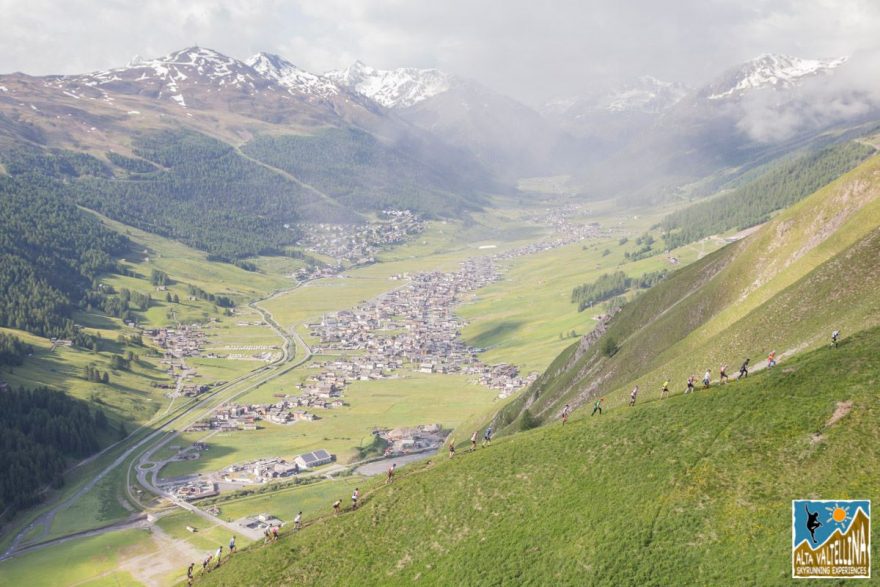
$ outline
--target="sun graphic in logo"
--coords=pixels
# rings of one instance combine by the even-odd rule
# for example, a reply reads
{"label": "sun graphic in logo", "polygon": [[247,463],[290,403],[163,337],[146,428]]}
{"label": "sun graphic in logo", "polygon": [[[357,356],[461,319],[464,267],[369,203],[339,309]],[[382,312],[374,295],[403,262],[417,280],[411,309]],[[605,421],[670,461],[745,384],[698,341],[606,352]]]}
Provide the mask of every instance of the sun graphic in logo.
{"label": "sun graphic in logo", "polygon": [[836,504],[832,507],[827,507],[825,508],[829,515],[827,522],[837,524],[842,528],[845,528],[847,522],[850,518],[849,508],[840,506],[839,504]]}

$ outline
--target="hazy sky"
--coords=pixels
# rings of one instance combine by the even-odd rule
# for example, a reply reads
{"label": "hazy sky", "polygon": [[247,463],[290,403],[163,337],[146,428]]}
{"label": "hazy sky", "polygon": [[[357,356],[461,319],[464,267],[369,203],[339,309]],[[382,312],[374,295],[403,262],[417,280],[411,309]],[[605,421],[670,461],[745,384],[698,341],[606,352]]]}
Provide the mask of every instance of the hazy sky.
{"label": "hazy sky", "polygon": [[242,59],[260,50],[279,53],[302,67],[319,72],[344,66],[356,59],[378,67],[416,66],[434,67],[481,80],[489,86],[530,103],[582,92],[611,80],[646,74],[697,85],[732,65],[765,52],[782,52],[803,57],[835,57],[875,49],[880,45],[880,1],[876,0],[483,0],[134,0],[0,0],[0,73],[19,71],[34,74],[82,72],[123,65],[135,54],[151,58],[195,43]]}

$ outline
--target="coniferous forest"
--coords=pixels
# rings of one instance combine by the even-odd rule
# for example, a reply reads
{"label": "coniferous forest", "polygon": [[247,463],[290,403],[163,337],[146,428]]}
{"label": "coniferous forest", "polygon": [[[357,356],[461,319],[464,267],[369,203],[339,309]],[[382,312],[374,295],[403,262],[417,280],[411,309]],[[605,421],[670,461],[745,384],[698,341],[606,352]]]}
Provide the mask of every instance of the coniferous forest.
{"label": "coniferous forest", "polygon": [[731,192],[672,213],[665,217],[661,222],[666,248],[672,249],[730,229],[744,229],[767,221],[771,213],[789,206],[805,197],[855,167],[876,151],[872,147],[856,142],[846,142],[783,161],[755,179]]}
{"label": "coniferous forest", "polygon": [[107,229],[93,216],[79,209],[64,197],[66,188],[63,183],[55,179],[28,174],[16,178],[0,177],[0,325],[28,331],[47,337],[73,337],[75,328],[70,313],[85,297],[98,273],[116,270],[113,256],[124,254],[128,239]]}
{"label": "coniferous forest", "polygon": [[98,450],[100,433],[108,428],[108,421],[102,410],[91,411],[85,402],[71,398],[61,392],[45,388],[31,390],[8,389],[0,393],[0,471],[5,472],[0,478],[0,512],[13,511],[39,502],[44,486],[59,487],[63,485],[63,475],[68,458],[82,458]]}

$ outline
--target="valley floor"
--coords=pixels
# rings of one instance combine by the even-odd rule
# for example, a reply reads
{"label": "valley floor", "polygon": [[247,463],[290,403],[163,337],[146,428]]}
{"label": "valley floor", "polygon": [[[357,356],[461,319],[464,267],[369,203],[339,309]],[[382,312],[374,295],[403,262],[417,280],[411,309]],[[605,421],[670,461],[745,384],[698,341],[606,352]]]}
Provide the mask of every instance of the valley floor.
{"label": "valley floor", "polygon": [[[155,399],[150,426],[75,475],[63,495],[34,513],[44,515],[17,535],[16,549],[127,519],[137,510],[146,509],[158,517],[153,535],[141,529],[143,522],[133,521],[133,529],[57,543],[45,550],[24,551],[14,559],[0,563],[0,575],[25,576],[39,564],[41,576],[52,583],[67,584],[62,577],[71,561],[115,560],[109,567],[98,565],[88,581],[166,585],[172,575],[143,570],[168,552],[170,543],[181,545],[174,557],[204,551],[227,541],[231,521],[266,511],[289,523],[297,508],[316,513],[357,484],[372,483],[358,476],[303,486],[250,487],[230,501],[226,495],[217,502],[218,516],[167,509],[168,503],[151,495],[160,480],[216,471],[231,464],[272,456],[288,457],[324,447],[344,462],[358,458],[356,448],[370,444],[373,428],[441,423],[445,428],[467,430],[480,425],[499,405],[494,392],[460,376],[401,372],[398,379],[355,383],[345,389],[348,408],[326,412],[319,421],[284,426],[265,423],[260,430],[217,433],[181,432],[186,425],[226,402],[272,402],[279,393],[289,393],[315,371],[312,366],[331,357],[311,355],[316,341],[303,325],[327,312],[339,312],[401,286],[392,277],[425,270],[452,271],[465,259],[477,256],[501,256],[503,280],[476,293],[459,311],[469,324],[462,337],[467,344],[488,348],[485,361],[513,363],[523,369],[539,371],[567,344],[571,330],[581,334],[592,327],[592,319],[567,301],[569,291],[593,273],[610,270],[623,262],[619,236],[643,232],[654,219],[615,217],[601,209],[580,212],[569,220],[576,226],[595,222],[614,228],[581,244],[577,239],[543,250],[526,248],[555,236],[554,225],[534,209],[500,218],[486,217],[478,230],[455,223],[431,223],[426,232],[405,245],[382,249],[377,263],[293,288],[274,276],[248,281],[245,274],[202,262],[186,247],[118,225],[141,241],[151,258],[139,261],[141,274],[152,265],[210,291],[219,284],[255,298],[267,296],[258,306],[242,307],[231,317],[219,316],[206,332],[206,350],[223,354],[238,348],[268,348],[277,366],[252,360],[185,359],[185,366],[198,372],[202,383],[223,382],[206,399]],[[174,319],[203,319],[208,308],[185,300],[179,306],[158,304],[144,317],[146,323],[162,324],[175,311]],[[207,447],[196,460],[173,461],[177,447],[186,447],[202,441]],[[508,329],[509,309],[522,304],[516,319],[525,329],[515,334]],[[634,273],[663,265],[660,258],[626,268]],[[116,278],[115,287],[143,287],[136,279]],[[121,549],[106,536],[129,535]],[[96,483],[82,484],[101,470],[108,473]],[[60,565],[37,563],[51,553]],[[107,337],[114,336],[115,325],[106,324]],[[505,260],[507,251],[524,251]],[[187,525],[200,528],[196,534],[185,530]],[[521,308],[542,308],[530,314]],[[28,378],[47,371],[38,368]],[[161,432],[174,429],[178,437]],[[606,245],[614,252],[601,254]],[[137,472],[149,465],[150,473]]]}

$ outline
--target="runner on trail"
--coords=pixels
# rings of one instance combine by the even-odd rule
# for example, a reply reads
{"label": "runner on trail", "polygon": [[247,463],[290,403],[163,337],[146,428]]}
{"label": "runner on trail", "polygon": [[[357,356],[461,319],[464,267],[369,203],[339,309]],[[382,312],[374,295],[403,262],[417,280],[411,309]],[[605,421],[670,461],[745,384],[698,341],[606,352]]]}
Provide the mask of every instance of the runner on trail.
{"label": "runner on trail", "polygon": [[355,489],[352,494],[351,498],[352,502],[352,510],[356,510],[358,506],[358,502],[360,495],[359,488],[355,488]]}
{"label": "runner on trail", "polygon": [[294,529],[295,531],[299,531],[302,527],[302,511],[299,511],[294,520]]}
{"label": "runner on trail", "polygon": [[630,397],[629,406],[631,407],[635,405],[637,396],[639,391],[639,387],[640,386],[636,385],[631,392]]}
{"label": "runner on trail", "polygon": [[223,547],[224,546],[220,545],[217,550],[216,553],[217,562],[215,568],[219,568],[221,564],[222,555]]}
{"label": "runner on trail", "polygon": [[270,530],[267,526],[264,530],[264,544],[268,543],[271,539],[271,535]]}
{"label": "runner on trail", "polygon": [[777,365],[775,358],[776,354],[774,350],[769,353],[768,358],[768,366],[767,364],[768,369],[773,367]]}
{"label": "runner on trail", "polygon": [[594,414],[598,411],[600,416],[601,414],[602,416],[602,403],[604,402],[604,398],[600,398],[594,403],[594,407],[591,416],[596,415]]}
{"label": "runner on trail", "polygon": [[839,347],[838,346],[838,340],[840,335],[840,331],[838,330],[834,330],[831,335],[832,341],[831,346],[835,348]]}
{"label": "runner on trail", "polygon": [[449,444],[449,457],[450,459],[454,457],[455,455],[455,443],[454,438],[451,438]]}
{"label": "runner on trail", "polygon": [[333,508],[335,516],[336,515],[338,515],[340,511],[341,500],[337,499],[333,504]]}
{"label": "runner on trail", "polygon": [[726,363],[721,365],[719,372],[719,380],[720,384],[724,384],[724,383],[728,382],[729,378],[727,372],[728,365]]}
{"label": "runner on trail", "polygon": [[694,388],[695,376],[692,374],[688,376],[687,380],[687,384],[685,392],[685,395],[694,391]]}
{"label": "runner on trail", "polygon": [[748,368],[750,360],[748,357],[743,363],[740,368],[739,373],[738,379],[741,379],[748,376]]}
{"label": "runner on trail", "polygon": [[669,382],[667,378],[662,385],[661,390],[661,399],[664,399],[668,397],[669,389]]}
{"label": "runner on trail", "polygon": [[704,389],[708,389],[710,387],[711,381],[711,370],[707,369],[704,375],[703,379],[703,383]]}
{"label": "runner on trail", "polygon": [[566,423],[571,409],[569,404],[566,404],[563,410],[561,415],[563,427]]}
{"label": "runner on trail", "polygon": [[235,536],[233,535],[230,540],[229,545],[230,556],[236,551]]}
{"label": "runner on trail", "polygon": [[396,463],[392,463],[389,467],[387,473],[387,475],[386,484],[391,483],[393,483],[394,479],[394,475],[396,467]]}
{"label": "runner on trail", "polygon": [[187,570],[187,578],[191,581],[193,578],[193,570],[195,563],[191,562]]}
{"label": "runner on trail", "polygon": [[483,437],[482,445],[483,447],[487,446],[491,444],[492,435],[493,431],[491,426],[486,429],[486,430]]}
{"label": "runner on trail", "polygon": [[203,573],[207,572],[207,568],[211,561],[213,557],[214,556],[210,554],[202,561]]}
{"label": "runner on trail", "polygon": [[271,532],[272,536],[272,542],[277,541],[277,540],[279,536],[279,530],[278,526],[272,526]]}
{"label": "runner on trail", "polygon": [[472,452],[476,449],[477,445],[478,431],[475,430],[472,434],[471,439],[470,437],[471,445],[471,452]]}

